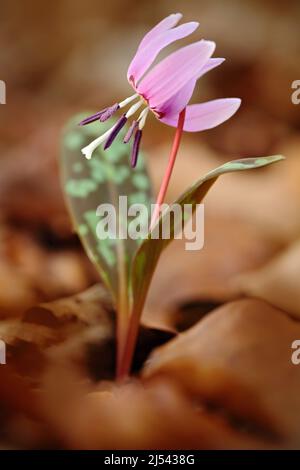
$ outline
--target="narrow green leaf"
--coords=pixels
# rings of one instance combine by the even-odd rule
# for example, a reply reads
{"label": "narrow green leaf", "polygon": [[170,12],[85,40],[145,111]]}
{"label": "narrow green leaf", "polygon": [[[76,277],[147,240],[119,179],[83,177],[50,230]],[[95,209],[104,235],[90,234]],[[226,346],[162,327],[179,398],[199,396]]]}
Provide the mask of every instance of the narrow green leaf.
{"label": "narrow green leaf", "polygon": [[[67,204],[75,230],[79,236],[89,257],[94,264],[112,294],[114,300],[118,301],[120,286],[128,286],[128,280],[129,266],[142,240],[119,239],[118,230],[115,237],[103,239],[97,236],[105,233],[103,224],[99,224],[101,217],[96,214],[98,205],[110,203],[116,209],[117,219],[117,230],[120,223],[126,231],[126,223],[134,221],[134,216],[128,219],[126,214],[125,220],[118,219],[119,196],[125,196],[129,198],[128,205],[133,202],[142,202],[148,206],[151,202],[151,184],[143,160],[143,154],[139,155],[138,166],[132,171],[130,167],[130,147],[122,142],[125,131],[117,138],[109,149],[104,152],[103,145],[95,150],[91,159],[87,160],[81,153],[81,149],[108,129],[108,125],[97,122],[83,127],[77,124],[90,113],[86,113],[75,116],[67,125],[64,132],[62,153],[60,163],[62,182]],[[109,120],[109,126],[113,125],[113,120]]]}
{"label": "narrow green leaf", "polygon": [[[174,224],[170,228],[170,239],[155,238],[151,238],[154,232],[160,229],[157,233],[161,236],[161,228],[165,218],[170,216],[170,211],[172,211],[172,205],[160,218],[149,234],[148,238],[143,241],[134,258],[132,268],[131,277],[133,300],[133,310],[136,316],[141,314],[149,286],[155,269],[160,256],[165,247],[174,239],[175,229]],[[231,161],[211,171],[198,181],[189,189],[181,195],[177,201],[172,204],[178,204],[182,207],[186,204],[191,204],[194,212],[196,205],[201,202],[211,187],[220,176],[226,173],[259,168],[279,161],[285,159],[281,155],[267,157],[255,158],[248,158]],[[170,218],[171,222],[174,222],[171,217]],[[188,221],[184,219],[184,224]]]}

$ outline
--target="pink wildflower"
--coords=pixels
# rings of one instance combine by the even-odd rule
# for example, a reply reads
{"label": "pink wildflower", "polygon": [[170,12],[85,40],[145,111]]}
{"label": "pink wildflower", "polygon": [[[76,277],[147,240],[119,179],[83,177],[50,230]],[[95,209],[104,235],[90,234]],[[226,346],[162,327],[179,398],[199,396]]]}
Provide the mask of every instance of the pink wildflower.
{"label": "pink wildflower", "polygon": [[131,163],[133,167],[136,165],[142,133],[149,111],[159,120],[170,126],[177,127],[180,114],[185,110],[183,130],[191,132],[201,131],[215,127],[230,118],[240,106],[241,100],[237,98],[230,98],[218,99],[203,103],[188,105],[193,93],[197,80],[207,72],[221,64],[225,59],[211,57],[215,49],[215,43],[211,41],[201,40],[184,47],[172,53],[152,68],[150,68],[158,55],[164,48],[172,43],[193,33],[198,27],[198,22],[191,22],[176,26],[183,15],[177,13],[169,16],[160,22],[144,36],[128,69],[127,78],[135,93],[126,99],[107,108],[87,118],[79,124],[84,125],[98,120],[103,122],[110,118],[117,110],[131,105],[112,128],[107,131],[83,149],[82,152],[87,158],[91,158],[93,152],[97,146],[103,143],[105,149],[111,145],[115,138],[131,117],[140,111],[140,115],[132,120],[123,142],[127,144],[134,135]]}

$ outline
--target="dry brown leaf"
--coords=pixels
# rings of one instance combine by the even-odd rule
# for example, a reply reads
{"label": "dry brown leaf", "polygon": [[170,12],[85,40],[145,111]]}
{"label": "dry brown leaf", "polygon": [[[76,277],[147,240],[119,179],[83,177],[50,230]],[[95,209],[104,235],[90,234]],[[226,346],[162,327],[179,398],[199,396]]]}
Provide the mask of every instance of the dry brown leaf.
{"label": "dry brown leaf", "polygon": [[52,344],[63,341],[70,336],[82,331],[85,327],[98,326],[104,331],[107,336],[111,337],[113,333],[113,314],[111,310],[111,304],[106,291],[102,286],[97,285],[80,294],[50,302],[40,304],[25,311],[21,317],[0,321],[0,335],[7,344],[14,344],[19,341],[23,341],[29,343],[45,348]]}
{"label": "dry brown leaf", "polygon": [[[63,360],[85,370],[86,376],[93,380],[113,379],[115,375],[115,313],[107,291],[102,285],[96,285],[79,294],[51,302],[40,304],[25,311],[23,317],[0,321],[0,336],[8,345],[9,362],[19,374],[28,377],[37,384],[43,371],[47,369],[50,360]],[[144,322],[141,326],[133,366],[133,373],[139,372],[144,362],[152,350],[173,337],[175,333],[172,329],[160,322],[161,327],[151,325]]]}
{"label": "dry brown leaf", "polygon": [[[41,374],[47,367],[51,357],[63,357],[70,362],[82,363],[89,374],[89,363],[94,355],[98,353],[105,355],[105,351],[109,353],[110,362],[105,365],[104,372],[111,377],[114,373],[114,324],[113,313],[108,305],[107,292],[100,286],[96,286],[83,293],[56,301],[38,305],[29,309],[20,317],[0,321],[0,338],[7,343],[7,360],[14,370],[21,376],[29,378],[35,386],[39,383]],[[98,364],[100,377],[104,369]],[[92,348],[91,353],[88,348]]]}
{"label": "dry brown leaf", "polygon": [[0,202],[1,212],[5,218],[35,229],[43,226],[62,236],[70,236],[70,225],[60,189],[55,156],[57,155],[57,144],[64,118],[57,115],[51,119],[44,120],[40,115],[35,117],[41,119],[38,126],[20,144],[5,152],[5,164],[1,160],[2,168],[0,176]]}
{"label": "dry brown leaf", "polygon": [[185,250],[184,241],[176,240],[167,248],[160,261],[154,276],[143,316],[144,321],[154,324],[163,322],[173,328],[184,321],[183,315],[178,314],[180,307],[196,303],[204,305],[204,313],[218,304],[239,297],[241,293],[233,281],[237,274],[254,268],[263,264],[277,251],[278,245],[256,231],[251,224],[239,219],[221,218],[213,218],[208,212],[205,219],[205,242],[202,250],[192,251]]}
{"label": "dry brown leaf", "polygon": [[294,365],[291,360],[292,351],[291,346],[293,341],[300,338],[300,324],[292,320],[283,312],[274,308],[263,301],[251,299],[244,299],[225,305],[209,315],[196,325],[154,352],[147,364],[143,374],[147,378],[161,376],[174,379],[192,399],[207,402],[214,408],[243,424],[252,434],[257,435],[280,447],[300,447],[300,368]]}
{"label": "dry brown leaf", "polygon": [[37,345],[44,346],[53,340],[54,336],[53,332],[46,326],[22,322],[19,318],[15,318],[7,320],[2,320],[0,323],[0,338],[8,345],[13,345],[18,341],[22,341],[30,343],[33,343]]}
{"label": "dry brown leaf", "polygon": [[[288,242],[300,234],[299,214],[300,210],[300,169],[299,156],[300,136],[294,134],[285,139],[276,149],[276,153],[282,154],[287,158],[282,164],[269,168],[238,174],[229,174],[216,183],[205,199],[206,216],[210,214],[215,217],[243,220],[254,225],[256,231],[265,235],[271,241]],[[196,139],[186,137],[177,159],[168,193],[168,202],[172,202],[188,187],[208,171],[218,166],[226,160],[232,160],[234,156],[225,156],[214,152],[208,147],[203,144],[196,143]],[[158,188],[167,164],[169,148],[164,146],[154,150],[149,161],[151,173],[156,189]]]}
{"label": "dry brown leaf", "polygon": [[136,381],[120,385],[105,381],[96,386],[92,386],[73,370],[61,363],[48,371],[45,377],[43,389],[45,410],[52,427],[57,429],[57,433],[61,438],[63,447],[74,449],[200,449],[223,448],[262,448],[266,445],[257,439],[239,433],[217,417],[207,415],[200,409],[187,401],[174,383],[163,380],[148,382],[146,386]]}
{"label": "dry brown leaf", "polygon": [[41,404],[39,391],[33,388],[31,383],[25,378],[18,374],[10,364],[6,364],[5,367],[0,367],[0,417],[1,437],[5,439],[4,449],[17,448],[43,448],[57,443],[51,429],[46,420]]}
{"label": "dry brown leaf", "polygon": [[43,316],[43,311],[49,312],[62,324],[63,324],[71,320],[80,322],[88,325],[103,324],[109,319],[107,313],[112,310],[112,303],[106,289],[100,285],[96,285],[76,295],[41,304],[35,308],[30,309],[24,316],[24,321],[39,322],[47,321],[47,317]]}
{"label": "dry brown leaf", "polygon": [[18,315],[28,308],[42,301],[50,300],[79,292],[85,289],[97,278],[90,263],[83,252],[79,252],[74,249],[66,249],[58,251],[50,250],[30,232],[11,226],[3,225],[0,228],[0,283],[2,288],[0,294],[0,312],[2,317],[14,314]]}
{"label": "dry brown leaf", "polygon": [[23,274],[14,269],[10,266],[2,262],[0,265],[0,283],[1,287],[0,296],[0,316],[3,317],[18,313],[31,306],[39,300],[37,295],[33,288],[32,284],[26,275]]}
{"label": "dry brown leaf", "polygon": [[28,381],[17,375],[13,369],[11,369],[10,365],[6,364],[6,366],[0,368],[0,403],[1,407],[4,407],[6,412],[10,412],[12,410],[24,413],[33,418],[42,418],[38,410],[37,401],[37,394],[32,390]]}
{"label": "dry brown leaf", "polygon": [[300,291],[299,287],[300,273],[300,242],[296,241],[268,263],[260,268],[238,276],[235,282],[236,286],[240,289],[242,293],[268,301],[275,306],[284,310],[300,320]]}

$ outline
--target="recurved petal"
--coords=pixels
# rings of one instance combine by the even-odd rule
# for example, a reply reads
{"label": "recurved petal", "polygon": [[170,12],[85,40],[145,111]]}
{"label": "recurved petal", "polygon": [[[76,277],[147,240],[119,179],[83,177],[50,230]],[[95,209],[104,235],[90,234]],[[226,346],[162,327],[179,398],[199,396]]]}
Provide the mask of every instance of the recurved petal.
{"label": "recurved petal", "polygon": [[138,86],[138,92],[148,100],[150,107],[156,108],[173,96],[185,85],[193,79],[197,77],[204,66],[214,51],[215,47],[215,43],[210,41],[201,40],[201,41],[186,46],[173,53],[163,60],[152,69],[141,82]]}
{"label": "recurved petal", "polygon": [[156,110],[164,116],[164,117],[177,115],[177,122],[178,120],[178,116],[181,111],[186,107],[192,96],[196,83],[197,79],[192,79],[179,90],[175,95],[170,98],[161,106]]}
{"label": "recurved petal", "polygon": [[[184,131],[197,132],[213,128],[226,121],[237,111],[242,101],[238,98],[225,98],[210,101],[204,103],[187,106],[184,127]],[[161,121],[171,126],[176,127],[178,122],[178,113],[171,116],[166,116],[161,119]]]}
{"label": "recurved petal", "polygon": [[204,66],[201,71],[199,77],[198,75],[198,79],[204,75],[206,73],[220,65],[225,61],[225,58],[210,58],[206,64]]}
{"label": "recurved petal", "polygon": [[167,30],[175,26],[179,22],[182,17],[182,13],[176,13],[170,15],[162,20],[145,35],[139,45],[139,49],[144,47],[158,35],[162,32]]}
{"label": "recurved petal", "polygon": [[185,85],[173,96],[159,107],[160,108],[156,110],[161,113],[165,116],[173,116],[174,114],[178,114],[186,107],[190,100],[194,91],[196,81],[209,71],[221,64],[225,59],[221,58],[211,58],[205,65],[201,70],[199,76],[195,79],[193,79]]}
{"label": "recurved petal", "polygon": [[164,48],[175,41],[183,38],[193,33],[200,24],[196,22],[188,22],[190,23],[183,24],[175,28],[164,31],[157,35],[143,47],[139,47],[128,69],[127,76],[129,82],[135,84],[136,84],[146,71],[149,68],[160,52]]}

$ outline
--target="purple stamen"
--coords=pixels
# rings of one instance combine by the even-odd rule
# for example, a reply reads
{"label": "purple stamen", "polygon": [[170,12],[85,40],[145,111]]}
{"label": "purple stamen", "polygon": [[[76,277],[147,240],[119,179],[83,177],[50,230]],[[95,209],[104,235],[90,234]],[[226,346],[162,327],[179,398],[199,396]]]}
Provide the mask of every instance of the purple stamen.
{"label": "purple stamen", "polygon": [[138,125],[138,123],[137,121],[133,121],[126,134],[123,140],[123,141],[126,145],[130,140],[134,132]]}
{"label": "purple stamen", "polygon": [[88,117],[83,120],[78,124],[82,126],[83,126],[87,124],[91,123],[98,120],[103,113],[105,113],[107,108],[105,109],[100,111],[95,114]]}
{"label": "purple stamen", "polygon": [[113,128],[104,146],[104,150],[105,150],[110,147],[116,137],[127,121],[125,114],[124,113]]}
{"label": "purple stamen", "polygon": [[142,136],[142,132],[139,128],[135,133],[131,156],[131,167],[134,169],[137,163],[138,156],[141,138]]}
{"label": "purple stamen", "polygon": [[101,114],[100,119],[99,117],[100,122],[104,122],[110,118],[119,108],[119,104],[117,103],[115,103],[115,104],[110,107],[109,107]]}
{"label": "purple stamen", "polygon": [[79,123],[79,125],[83,126],[89,124],[98,120],[100,120],[100,122],[103,122],[110,118],[119,108],[119,104],[117,103],[113,105],[113,106],[105,108],[102,110],[86,118]]}

